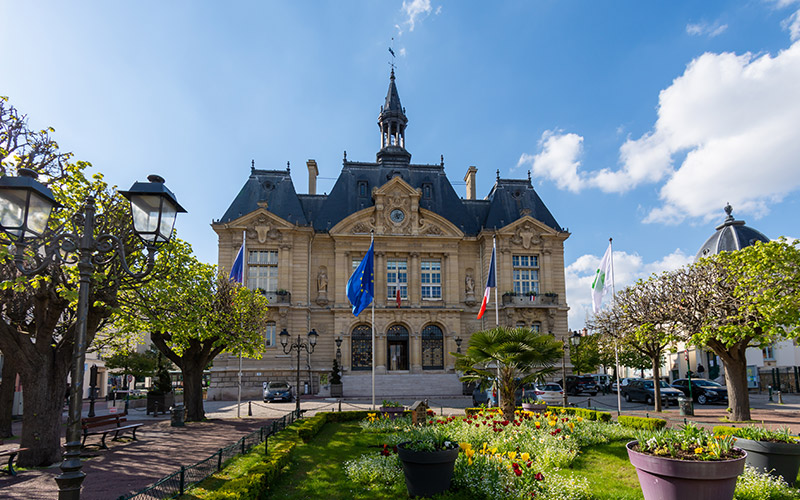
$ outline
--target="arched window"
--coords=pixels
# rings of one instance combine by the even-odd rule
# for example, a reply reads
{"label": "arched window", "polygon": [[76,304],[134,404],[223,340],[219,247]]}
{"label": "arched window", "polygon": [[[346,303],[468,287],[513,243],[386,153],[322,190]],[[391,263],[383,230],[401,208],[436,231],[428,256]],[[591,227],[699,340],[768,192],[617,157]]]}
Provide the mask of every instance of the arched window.
{"label": "arched window", "polygon": [[437,325],[428,325],[422,331],[422,369],[443,369],[443,332]]}
{"label": "arched window", "polygon": [[534,332],[539,333],[541,332],[541,323],[537,321],[532,323],[531,328]]}
{"label": "arched window", "polygon": [[358,325],[353,330],[351,336],[351,370],[370,370],[372,366],[372,342],[371,327],[368,325]]}
{"label": "arched window", "polygon": [[408,354],[409,350],[409,333],[406,327],[402,325],[391,325],[387,331],[387,370],[409,370],[409,358]]}

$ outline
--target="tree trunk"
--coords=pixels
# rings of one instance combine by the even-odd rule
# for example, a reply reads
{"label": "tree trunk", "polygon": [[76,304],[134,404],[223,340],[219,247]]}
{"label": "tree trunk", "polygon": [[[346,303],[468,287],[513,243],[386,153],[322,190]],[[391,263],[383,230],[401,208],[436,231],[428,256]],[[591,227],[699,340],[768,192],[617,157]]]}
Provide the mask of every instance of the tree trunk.
{"label": "tree trunk", "polygon": [[653,379],[654,385],[654,412],[662,412],[662,406],[660,384],[660,352],[659,355],[655,356],[652,360]]}
{"label": "tree trunk", "polygon": [[749,421],[750,417],[749,394],[747,384],[746,361],[745,352],[746,346],[736,344],[724,352],[713,351],[722,359],[725,371],[726,384],[728,388],[729,406],[732,410],[731,419],[735,421]]}
{"label": "tree trunk", "polygon": [[4,356],[3,360],[2,375],[2,382],[0,382],[0,438],[7,438],[13,436],[12,427],[12,414],[16,377],[16,371],[12,358],[8,356]]}
{"label": "tree trunk", "polygon": [[19,453],[18,464],[23,467],[36,467],[49,465],[61,461],[62,411],[65,401],[67,367],[56,368],[46,364],[27,370],[21,366],[21,382],[23,387],[24,401],[22,428],[20,446],[30,450]]}
{"label": "tree trunk", "polygon": [[184,399],[184,404],[187,412],[186,421],[201,421],[205,419],[203,402],[202,381],[204,365],[189,363],[184,361],[182,368],[183,377]]}

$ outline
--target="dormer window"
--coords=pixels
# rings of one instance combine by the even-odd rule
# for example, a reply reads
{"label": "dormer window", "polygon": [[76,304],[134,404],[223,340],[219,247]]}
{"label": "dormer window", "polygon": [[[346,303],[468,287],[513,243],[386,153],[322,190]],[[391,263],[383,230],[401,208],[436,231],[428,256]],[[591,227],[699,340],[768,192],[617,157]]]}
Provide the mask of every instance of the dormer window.
{"label": "dormer window", "polygon": [[358,192],[360,197],[366,197],[368,189],[367,188],[367,182],[365,181],[359,181],[358,184]]}
{"label": "dormer window", "polygon": [[427,199],[431,199],[432,195],[432,186],[430,183],[427,183],[423,184],[423,198]]}

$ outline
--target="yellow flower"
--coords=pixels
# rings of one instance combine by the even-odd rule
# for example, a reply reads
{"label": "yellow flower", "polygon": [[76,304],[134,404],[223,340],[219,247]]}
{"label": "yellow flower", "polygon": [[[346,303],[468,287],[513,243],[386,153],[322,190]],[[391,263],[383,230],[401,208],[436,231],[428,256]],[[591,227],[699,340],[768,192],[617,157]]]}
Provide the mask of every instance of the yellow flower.
{"label": "yellow flower", "polygon": [[550,426],[556,426],[557,422],[556,420],[551,420],[548,422]]}
{"label": "yellow flower", "polygon": [[525,462],[529,461],[530,460],[530,456],[529,453],[526,452],[521,454],[520,459]]}
{"label": "yellow flower", "polygon": [[694,449],[695,454],[699,454],[703,453],[704,449],[702,447],[698,447]]}
{"label": "yellow flower", "polygon": [[535,422],[535,426],[538,430],[541,426],[541,423],[538,421]]}
{"label": "yellow flower", "polygon": [[578,415],[577,420],[578,422],[582,422],[583,420],[583,418],[579,416]]}
{"label": "yellow flower", "polygon": [[459,443],[459,446],[462,450],[466,452],[472,449],[471,444],[467,442],[461,442],[463,443]]}
{"label": "yellow flower", "polygon": [[507,451],[507,456],[512,460],[514,460],[516,458],[517,452],[513,451],[509,451],[508,453]]}
{"label": "yellow flower", "polygon": [[571,421],[570,423],[569,421],[568,426],[571,431],[574,430],[574,425]]}
{"label": "yellow flower", "polygon": [[497,447],[494,447],[489,450],[491,453],[493,455],[497,453]]}

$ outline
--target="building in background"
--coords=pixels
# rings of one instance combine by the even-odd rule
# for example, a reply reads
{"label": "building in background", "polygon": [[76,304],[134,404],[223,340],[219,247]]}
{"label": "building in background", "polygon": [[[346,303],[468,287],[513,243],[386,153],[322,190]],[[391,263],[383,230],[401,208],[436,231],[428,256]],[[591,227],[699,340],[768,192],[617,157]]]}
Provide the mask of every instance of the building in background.
{"label": "building in background", "polygon": [[[260,397],[263,381],[295,381],[296,356],[284,355],[277,336],[285,328],[293,339],[314,329],[319,335],[315,352],[301,360],[302,380],[300,390],[316,393],[337,356],[342,360],[344,396],[371,395],[372,324],[370,307],[354,318],[346,294],[346,282],[370,245],[371,231],[375,239],[375,272],[376,394],[385,395],[427,396],[461,394],[462,386],[454,370],[454,358],[449,353],[466,346],[472,332],[495,326],[494,300],[482,320],[476,320],[486,281],[493,241],[496,237],[499,325],[513,327],[526,326],[564,338],[567,334],[563,244],[570,234],[559,225],[527,179],[500,179],[499,172],[485,199],[477,199],[476,166],[466,168],[466,197],[459,197],[447,177],[443,158],[436,164],[413,164],[406,143],[407,115],[401,105],[393,70],[387,95],[378,118],[380,146],[375,162],[351,161],[344,155],[341,171],[329,195],[316,194],[317,161],[308,159],[308,194],[297,194],[289,166],[280,170],[250,169],[250,176],[223,216],[211,224],[219,239],[219,268],[229,270],[244,239],[246,243],[246,286],[263,291],[270,300],[270,322],[264,334],[263,359],[243,361],[243,396]],[[239,360],[233,355],[220,355],[211,370],[210,400],[236,398]]]}

